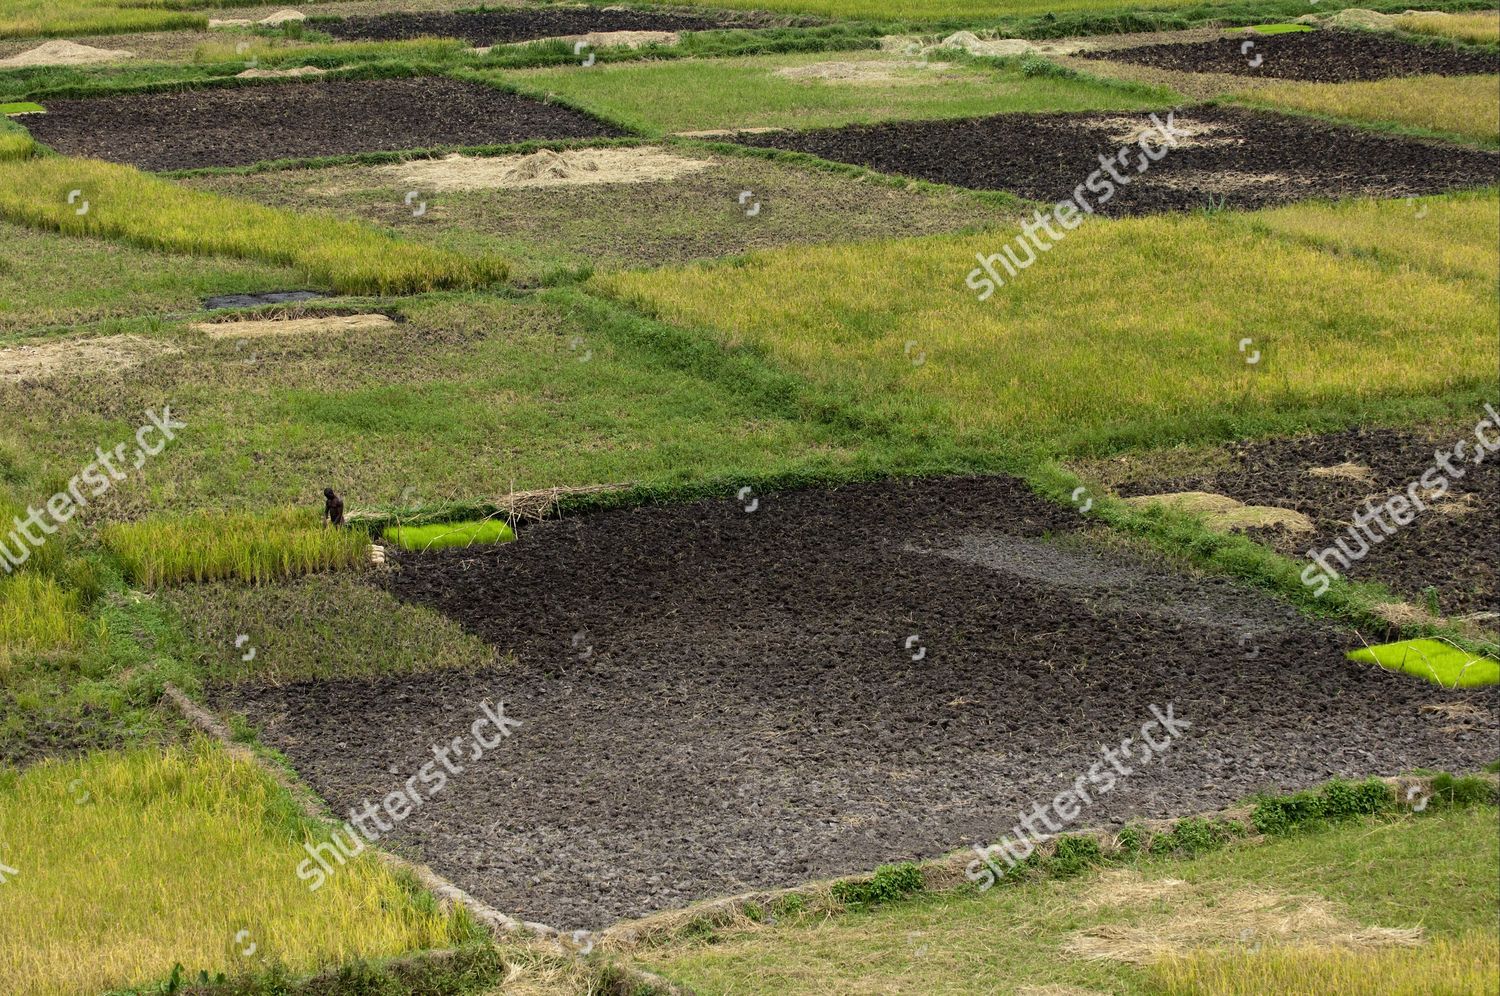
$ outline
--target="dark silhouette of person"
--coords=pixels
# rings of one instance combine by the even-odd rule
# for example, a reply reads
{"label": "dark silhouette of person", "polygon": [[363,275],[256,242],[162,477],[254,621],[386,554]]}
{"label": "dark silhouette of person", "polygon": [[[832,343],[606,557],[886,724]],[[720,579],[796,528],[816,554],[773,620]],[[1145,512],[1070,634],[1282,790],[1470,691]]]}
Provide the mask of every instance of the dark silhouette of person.
{"label": "dark silhouette of person", "polygon": [[344,526],[344,500],[330,488],[325,488],[323,492],[325,499],[324,519],[326,523],[336,527]]}

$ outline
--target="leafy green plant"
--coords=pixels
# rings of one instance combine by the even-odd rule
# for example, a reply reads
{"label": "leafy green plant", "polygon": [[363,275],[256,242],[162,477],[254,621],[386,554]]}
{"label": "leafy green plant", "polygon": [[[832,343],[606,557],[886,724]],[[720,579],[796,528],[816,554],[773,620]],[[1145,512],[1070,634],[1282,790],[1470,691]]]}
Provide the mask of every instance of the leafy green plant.
{"label": "leafy green plant", "polygon": [[869,879],[861,881],[848,881],[836,883],[831,890],[834,898],[844,905],[854,907],[867,907],[895,901],[911,893],[923,890],[924,880],[920,867],[910,862],[880,866]]}
{"label": "leafy green plant", "polygon": [[1047,866],[1049,870],[1060,876],[1067,876],[1077,874],[1100,863],[1103,856],[1098,840],[1091,836],[1072,834],[1066,834],[1057,838],[1054,852]]}

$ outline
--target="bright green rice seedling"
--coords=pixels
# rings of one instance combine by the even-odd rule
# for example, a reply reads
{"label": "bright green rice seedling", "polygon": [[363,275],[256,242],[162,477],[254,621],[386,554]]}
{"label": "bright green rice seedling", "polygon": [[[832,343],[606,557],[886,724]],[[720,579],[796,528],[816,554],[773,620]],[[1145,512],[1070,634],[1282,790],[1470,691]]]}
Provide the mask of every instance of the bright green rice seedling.
{"label": "bright green rice seedling", "polygon": [[390,527],[384,530],[384,539],[404,548],[414,550],[427,550],[507,542],[515,538],[513,531],[506,522],[495,518],[476,521]]}
{"label": "bright green rice seedling", "polygon": [[1364,648],[1348,653],[1349,659],[1415,675],[1447,688],[1486,686],[1500,683],[1500,662],[1486,656],[1470,653],[1443,641],[1432,639],[1418,639]]}
{"label": "bright green rice seedling", "polygon": [[0,115],[18,115],[43,113],[44,109],[42,105],[31,102],[20,102],[0,103]]}
{"label": "bright green rice seedling", "polygon": [[[0,163],[0,217],[28,226],[70,234],[103,236],[147,248],[202,255],[222,255],[297,266],[313,280],[344,293],[404,294],[443,288],[483,286],[503,280],[508,272],[504,261],[484,255],[471,259],[444,250],[410,243],[361,223],[295,213],[188,189],[129,167],[96,160],[48,157]],[[88,201],[88,210],[80,215],[76,204]]]}
{"label": "bright green rice seedling", "polygon": [[238,512],[206,513],[178,518],[162,518],[107,525],[101,533],[105,544],[118,557],[132,583],[149,589],[178,583],[233,579],[257,584],[322,571],[354,567],[363,561],[369,537],[355,529],[324,528],[310,510],[286,509],[267,514]]}
{"label": "bright green rice seedling", "polygon": [[267,961],[298,973],[357,959],[394,956],[418,949],[450,947],[472,938],[470,920],[441,913],[425,895],[414,892],[368,851],[341,866],[316,893],[295,874],[305,838],[318,832],[303,822],[285,793],[249,762],[232,759],[216,746],[200,740],[187,748],[97,755],[64,763],[44,762],[18,773],[0,770],[0,861],[18,871],[0,887],[0,976],[7,991],[42,996],[68,996],[165,979],[180,961],[191,976],[203,969],[235,975],[247,969],[243,951],[252,941]]}

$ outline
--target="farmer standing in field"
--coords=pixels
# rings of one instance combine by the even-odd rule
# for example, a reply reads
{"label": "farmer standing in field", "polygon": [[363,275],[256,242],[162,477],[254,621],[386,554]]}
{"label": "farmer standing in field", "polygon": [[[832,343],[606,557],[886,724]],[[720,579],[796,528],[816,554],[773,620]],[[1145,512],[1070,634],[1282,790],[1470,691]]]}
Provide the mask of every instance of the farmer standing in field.
{"label": "farmer standing in field", "polygon": [[325,499],[325,506],[324,517],[325,525],[331,525],[335,527],[340,527],[344,525],[344,500],[330,488],[325,488],[323,492]]}

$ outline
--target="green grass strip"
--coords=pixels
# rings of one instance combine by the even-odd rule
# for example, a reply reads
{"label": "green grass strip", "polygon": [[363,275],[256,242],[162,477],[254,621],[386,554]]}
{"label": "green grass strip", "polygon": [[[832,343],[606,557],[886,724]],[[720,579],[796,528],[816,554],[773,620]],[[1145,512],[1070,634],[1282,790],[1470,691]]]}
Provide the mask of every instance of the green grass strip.
{"label": "green grass strip", "polygon": [[0,114],[8,115],[44,113],[46,109],[41,105],[33,102],[21,101],[0,104]]}
{"label": "green grass strip", "polygon": [[[244,258],[301,268],[311,280],[345,294],[410,294],[445,288],[486,286],[506,279],[508,264],[498,257],[467,258],[442,249],[410,243],[362,223],[296,213],[187,189],[130,167],[94,160],[48,156],[0,162],[0,218],[27,226],[72,235],[95,236],[165,251]],[[6,155],[5,143],[0,145],[0,160]],[[1,143],[12,137],[0,134]]]}
{"label": "green grass strip", "polygon": [[465,522],[439,523],[416,526],[396,526],[385,529],[382,536],[388,541],[409,550],[430,550],[454,547],[509,542],[515,538],[515,534],[508,524],[497,518]]}
{"label": "green grass strip", "polygon": [[1500,683],[1500,662],[1486,656],[1468,652],[1452,644],[1434,639],[1415,639],[1360,649],[1347,654],[1348,659],[1418,676],[1446,688],[1477,687]]}

